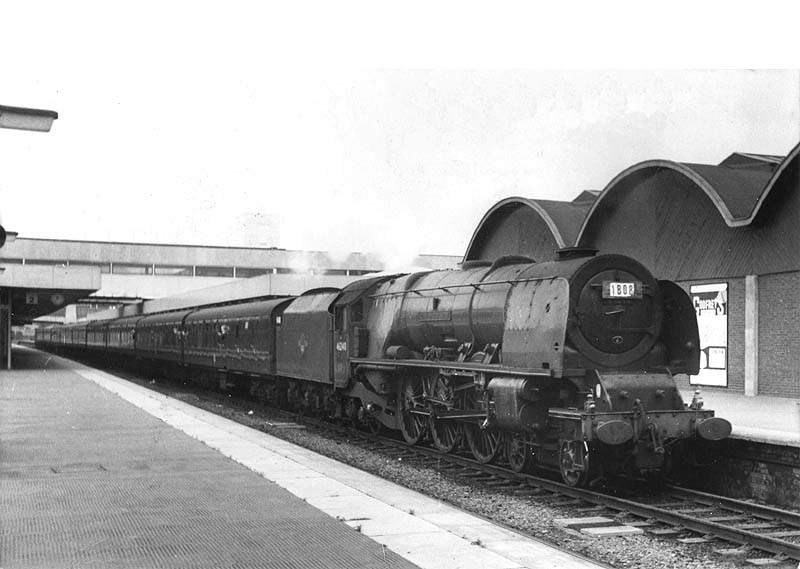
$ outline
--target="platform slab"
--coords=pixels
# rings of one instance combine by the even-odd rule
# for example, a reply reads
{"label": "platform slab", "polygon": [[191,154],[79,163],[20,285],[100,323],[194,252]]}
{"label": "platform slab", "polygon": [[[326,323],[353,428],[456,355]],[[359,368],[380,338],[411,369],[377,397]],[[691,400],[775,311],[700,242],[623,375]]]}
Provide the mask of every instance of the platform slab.
{"label": "platform slab", "polygon": [[[716,416],[722,417],[730,421],[733,427],[731,437],[755,442],[800,447],[800,400],[787,398],[761,395],[749,397],[739,393],[730,393],[706,387],[702,392],[705,408],[714,410]],[[692,401],[693,389],[682,389],[681,394],[685,401]]]}
{"label": "platform slab", "polygon": [[577,526],[584,527],[592,525],[605,524],[615,524],[614,520],[610,518],[601,516],[588,516],[586,517],[564,518],[558,518],[553,520],[556,525],[567,527],[575,527]]}
{"label": "platform slab", "polygon": [[581,533],[595,537],[615,537],[619,536],[643,534],[645,532],[641,529],[632,526],[620,525],[618,526],[588,527],[580,529]]}

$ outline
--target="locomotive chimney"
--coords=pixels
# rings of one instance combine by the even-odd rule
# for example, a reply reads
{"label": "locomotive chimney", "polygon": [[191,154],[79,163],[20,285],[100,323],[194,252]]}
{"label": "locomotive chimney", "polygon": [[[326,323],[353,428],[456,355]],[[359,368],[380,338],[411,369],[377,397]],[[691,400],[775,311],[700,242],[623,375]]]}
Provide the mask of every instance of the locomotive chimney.
{"label": "locomotive chimney", "polygon": [[567,247],[556,250],[556,258],[558,261],[562,261],[585,257],[591,257],[597,254],[598,250],[590,247]]}

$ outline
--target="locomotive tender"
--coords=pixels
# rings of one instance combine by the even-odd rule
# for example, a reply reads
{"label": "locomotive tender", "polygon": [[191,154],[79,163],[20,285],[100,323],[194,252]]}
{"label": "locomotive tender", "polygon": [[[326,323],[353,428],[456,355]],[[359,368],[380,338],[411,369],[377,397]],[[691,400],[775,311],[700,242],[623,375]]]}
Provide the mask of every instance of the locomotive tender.
{"label": "locomotive tender", "polygon": [[44,348],[132,357],[160,368],[193,368],[193,376],[245,387],[264,400],[350,420],[375,430],[385,428],[399,431],[410,445],[428,439],[441,452],[453,452],[465,444],[478,461],[489,462],[502,457],[518,472],[537,466],[558,470],[567,485],[584,485],[604,475],[663,473],[676,456],[691,455],[701,441],[719,441],[730,434],[731,424],[703,407],[700,397],[685,405],[676,386],[674,375],[698,373],[699,342],[695,311],[687,294],[675,283],[657,280],[638,261],[619,255],[598,255],[592,250],[570,248],[559,251],[557,260],[537,263],[522,257],[504,257],[492,263],[466,262],[461,269],[365,278],[340,289],[313,289],[297,297],[131,317],[37,330],[36,344]]}

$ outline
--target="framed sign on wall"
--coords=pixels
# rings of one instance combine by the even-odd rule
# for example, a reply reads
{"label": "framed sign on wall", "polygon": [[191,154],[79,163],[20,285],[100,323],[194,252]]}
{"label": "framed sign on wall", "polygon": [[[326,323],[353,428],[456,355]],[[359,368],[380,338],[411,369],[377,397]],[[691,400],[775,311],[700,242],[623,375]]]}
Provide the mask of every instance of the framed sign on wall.
{"label": "framed sign on wall", "polygon": [[701,356],[699,374],[691,377],[691,384],[728,387],[728,283],[712,283],[700,285],[692,285],[690,289],[692,299],[696,313],[699,331]]}

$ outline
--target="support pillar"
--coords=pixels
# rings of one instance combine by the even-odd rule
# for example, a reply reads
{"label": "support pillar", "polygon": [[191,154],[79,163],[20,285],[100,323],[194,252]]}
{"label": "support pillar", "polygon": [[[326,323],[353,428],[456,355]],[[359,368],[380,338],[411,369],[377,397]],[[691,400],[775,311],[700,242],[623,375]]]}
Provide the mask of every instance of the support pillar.
{"label": "support pillar", "polygon": [[2,358],[2,367],[11,370],[11,342],[12,338],[11,323],[11,290],[7,288],[1,288],[0,293],[0,358]]}
{"label": "support pillar", "polygon": [[745,280],[745,375],[745,396],[751,396],[758,395],[758,329],[758,275],[746,275]]}
{"label": "support pillar", "polygon": [[71,304],[66,306],[65,310],[64,323],[67,324],[71,324],[77,322],[78,317],[77,316],[77,304]]}

